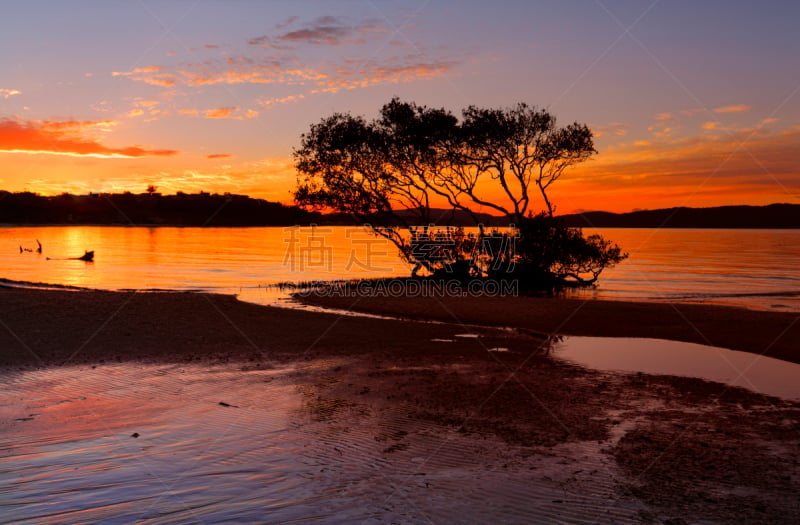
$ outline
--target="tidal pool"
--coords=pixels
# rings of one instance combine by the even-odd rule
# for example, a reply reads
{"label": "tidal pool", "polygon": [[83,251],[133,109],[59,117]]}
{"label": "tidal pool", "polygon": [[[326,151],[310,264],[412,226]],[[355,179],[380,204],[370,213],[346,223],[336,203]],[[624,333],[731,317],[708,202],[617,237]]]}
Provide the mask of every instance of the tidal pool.
{"label": "tidal pool", "polygon": [[596,370],[616,371],[696,377],[748,389],[760,393],[792,400],[800,400],[800,365],[756,354],[691,343],[645,338],[586,337],[568,336],[553,344],[552,355]]}

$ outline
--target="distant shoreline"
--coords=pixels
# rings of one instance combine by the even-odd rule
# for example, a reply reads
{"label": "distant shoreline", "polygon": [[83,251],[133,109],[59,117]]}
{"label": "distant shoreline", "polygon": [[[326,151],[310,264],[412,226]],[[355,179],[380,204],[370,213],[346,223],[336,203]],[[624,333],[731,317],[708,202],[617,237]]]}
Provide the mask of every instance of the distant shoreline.
{"label": "distant shoreline", "polygon": [[567,225],[578,227],[617,228],[705,229],[773,229],[780,230],[800,228],[800,205],[795,204],[778,203],[762,206],[749,206],[743,205],[706,208],[693,208],[681,207],[651,210],[643,210],[624,213],[613,213],[601,211],[592,211],[561,216]]}
{"label": "distant shoreline", "polygon": [[[300,207],[243,195],[206,193],[163,195],[159,193],[112,193],[44,196],[29,192],[12,193],[0,190],[3,205],[0,209],[0,225],[15,226],[109,226],[176,227],[258,227],[304,225],[348,226],[354,224],[353,218],[343,214],[309,211]],[[557,216],[569,226],[613,228],[750,229],[800,229],[800,204],[776,203],[762,206],[739,205],[704,208],[679,207],[618,213],[590,211]],[[427,215],[433,224],[441,226],[475,226],[476,221],[488,227],[509,226],[510,218],[477,212],[470,214],[462,210],[430,208]],[[414,224],[416,211],[395,210],[397,216]]]}

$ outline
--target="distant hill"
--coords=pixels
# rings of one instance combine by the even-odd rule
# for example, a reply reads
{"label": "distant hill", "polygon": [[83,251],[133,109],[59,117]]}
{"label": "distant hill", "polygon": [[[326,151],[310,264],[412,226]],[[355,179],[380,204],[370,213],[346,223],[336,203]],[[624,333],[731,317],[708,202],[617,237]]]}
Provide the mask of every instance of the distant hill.
{"label": "distant hill", "polygon": [[622,214],[598,211],[580,213],[561,216],[567,225],[577,227],[661,228],[714,228],[737,229],[800,229],[800,204],[772,204],[765,206],[728,206],[705,208],[694,208],[680,207],[663,209],[636,211]]}
{"label": "distant hill", "polygon": [[[0,190],[0,224],[131,225],[200,226],[279,226],[318,224],[323,225],[353,225],[359,223],[348,214],[310,212],[295,206],[289,206],[243,195],[199,193],[191,194],[180,192],[174,195],[163,195],[159,193],[94,193],[86,195],[63,194],[55,196],[44,196],[29,192],[14,193]],[[460,210],[430,209],[431,222],[437,225],[470,226],[476,225],[469,214]],[[486,225],[508,224],[499,217],[478,213],[479,221]],[[422,226],[413,210],[400,210],[396,212],[412,225]]]}
{"label": "distant hill", "polygon": [[[463,210],[459,210],[432,208],[429,213],[433,224],[441,226],[475,226],[476,224],[472,216]],[[495,226],[508,225],[509,221],[502,217],[476,212],[475,215],[480,223],[486,226]],[[419,226],[424,226],[423,224],[419,224],[418,213],[413,210],[398,210],[394,213],[408,221],[410,225]]]}
{"label": "distant hill", "polygon": [[[660,228],[715,228],[738,229],[800,229],[800,204],[772,204],[764,206],[728,206],[705,208],[695,208],[681,207],[651,210],[644,210],[618,214],[609,212],[595,211],[559,216],[568,226],[581,227]],[[459,210],[433,209],[430,214],[436,225],[451,225],[474,226],[474,221],[467,213]],[[478,213],[478,220],[486,226],[499,226],[508,225],[509,220],[503,217]],[[413,220],[414,212],[397,212],[406,216],[410,223],[417,223]]]}
{"label": "distant hill", "polygon": [[[190,194],[179,192],[175,195],[119,193],[43,196],[29,192],[12,193],[0,190],[0,224],[63,224],[213,226],[280,226],[317,224],[324,225],[351,225],[357,222],[346,214],[323,214],[243,195],[198,193]],[[560,216],[569,226],[585,227],[656,228],[770,228],[781,229],[800,228],[800,204],[773,204],[766,206],[729,206],[709,208],[673,208],[630,212],[620,214],[598,211]],[[431,222],[436,225],[474,226],[475,222],[469,214],[460,210],[430,209]],[[476,212],[477,220],[485,226],[503,226],[509,223],[507,218]],[[422,226],[415,210],[400,210],[396,212],[412,225]]]}
{"label": "distant hill", "polygon": [[242,195],[198,193],[194,194],[179,193],[175,195],[119,193],[111,193],[80,195],[64,194],[56,196],[43,196],[28,192],[13,193],[0,191],[0,223],[13,224],[62,224],[139,225],[208,226],[276,226],[317,223],[321,222],[323,215],[306,211],[294,206],[290,206]]}

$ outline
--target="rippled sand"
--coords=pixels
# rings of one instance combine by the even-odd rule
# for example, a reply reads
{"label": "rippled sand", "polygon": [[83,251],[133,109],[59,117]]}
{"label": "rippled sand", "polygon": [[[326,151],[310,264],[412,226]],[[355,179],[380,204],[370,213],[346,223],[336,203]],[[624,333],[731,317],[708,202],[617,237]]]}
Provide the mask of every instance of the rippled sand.
{"label": "rippled sand", "polygon": [[3,499],[0,508],[4,523],[28,522],[65,523],[113,521],[117,523],[143,521],[148,523],[333,521],[342,522],[634,522],[638,503],[621,505],[614,481],[620,474],[597,442],[562,445],[544,454],[525,454],[495,438],[463,435],[452,428],[412,418],[398,405],[377,410],[367,405],[325,403],[314,390],[289,380],[291,368],[242,371],[239,367],[121,364],[96,367],[68,367],[4,374],[5,387],[0,398]]}

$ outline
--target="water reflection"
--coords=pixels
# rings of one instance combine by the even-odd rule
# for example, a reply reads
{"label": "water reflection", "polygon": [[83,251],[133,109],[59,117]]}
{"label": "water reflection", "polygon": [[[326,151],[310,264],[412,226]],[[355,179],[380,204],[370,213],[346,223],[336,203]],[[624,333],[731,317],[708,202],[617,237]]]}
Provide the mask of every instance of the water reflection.
{"label": "water reflection", "polygon": [[[408,265],[399,259],[395,250],[371,245],[386,241],[369,236],[360,228],[354,228],[359,234],[355,235],[352,228],[316,228],[312,239],[311,228],[300,228],[297,233],[298,246],[289,244],[286,229],[277,227],[253,228],[95,227],[0,227],[0,264],[4,270],[0,277],[15,280],[108,289],[196,289],[234,293],[241,289],[257,289],[261,285],[315,279],[323,280],[408,274]],[[47,261],[32,254],[19,255],[18,246],[23,240],[42,239],[46,256],[55,257],[80,255],[87,249],[96,249],[95,267],[87,269],[66,261]],[[324,239],[321,251],[314,249]],[[358,244],[366,239],[372,244]]]}
{"label": "water reflection", "polygon": [[[614,478],[596,475],[569,490],[573,470],[605,471],[609,460],[595,443],[589,454],[577,445],[566,445],[560,453],[576,457],[565,471],[561,455],[501,456],[497,440],[462,435],[458,430],[413,418],[400,406],[382,408],[380,415],[364,406],[320,397],[315,388],[289,381],[298,369],[244,370],[240,368],[130,364],[91,368],[69,367],[1,374],[5,387],[0,393],[1,448],[0,485],[0,514],[5,522],[221,523],[346,522],[552,522],[635,523],[637,511],[625,505],[607,509],[607,500],[617,498]],[[327,367],[331,364],[303,362],[303,367]]]}
{"label": "water reflection", "polygon": [[586,233],[598,233],[619,244],[622,249],[630,254],[629,259],[603,273],[598,289],[580,291],[580,295],[611,299],[646,300],[716,303],[768,310],[800,311],[800,281],[796,269],[800,264],[800,244],[796,230],[674,229],[585,228]]}
{"label": "water reflection", "polygon": [[[292,228],[213,228],[60,226],[56,227],[0,227],[0,278],[105,289],[195,289],[236,293],[240,290],[259,290],[259,286],[282,282],[408,276],[412,268],[398,257],[396,250],[384,239],[372,237],[364,228],[340,227]],[[796,270],[800,265],[800,247],[795,230],[715,230],[587,229],[587,233],[598,233],[618,243],[631,257],[601,275],[599,287],[583,291],[579,294],[614,299],[661,300],[717,302],[770,310],[800,311],[800,279]],[[94,267],[75,261],[47,261],[45,257],[75,257],[88,249],[97,251]],[[43,243],[44,257],[33,253],[19,254],[19,245],[35,246],[35,238]],[[268,300],[253,292],[259,303]]]}
{"label": "water reflection", "polygon": [[760,393],[789,399],[800,400],[800,365],[760,355],[691,343],[644,338],[576,337],[569,336],[554,344],[551,351],[553,356],[572,361],[593,369],[695,377],[746,388]]}

